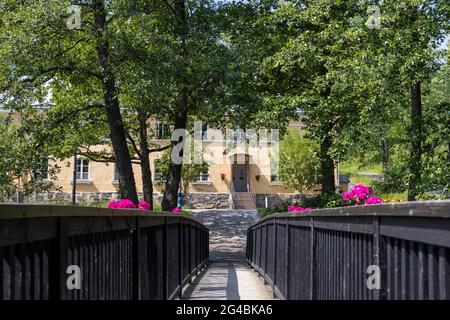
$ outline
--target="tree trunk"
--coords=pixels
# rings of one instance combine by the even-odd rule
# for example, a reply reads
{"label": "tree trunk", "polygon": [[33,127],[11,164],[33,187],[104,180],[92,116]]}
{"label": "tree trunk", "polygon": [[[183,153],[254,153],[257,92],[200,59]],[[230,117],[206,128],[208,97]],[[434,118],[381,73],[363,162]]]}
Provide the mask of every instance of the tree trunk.
{"label": "tree trunk", "polygon": [[322,142],[320,146],[321,169],[322,177],[322,194],[333,193],[336,191],[335,180],[334,165],[333,160],[328,153],[331,147],[332,141],[331,143],[331,138],[329,134],[327,134]]}
{"label": "tree trunk", "polygon": [[153,202],[153,191],[152,176],[151,172],[149,154],[150,156],[150,151],[147,138],[148,136],[148,132],[147,117],[145,113],[141,111],[138,111],[139,133],[140,155],[140,162],[142,179],[143,191],[143,196],[144,200],[150,203],[153,210],[154,205]]}
{"label": "tree trunk", "polygon": [[138,200],[131,160],[129,153],[124,126],[121,115],[118,97],[118,91],[115,78],[110,61],[109,42],[105,37],[106,19],[106,12],[104,4],[102,0],[95,0],[93,5],[94,19],[94,25],[96,33],[96,38],[97,42],[96,47],[97,53],[102,74],[102,85],[107,117],[110,133],[110,137],[113,149],[116,159],[116,163],[119,176],[119,183],[120,193],[123,198],[130,199],[137,204]]}
{"label": "tree trunk", "polygon": [[382,138],[381,145],[381,158],[383,170],[383,173],[385,173],[388,167],[389,163],[389,146],[387,137],[386,136]]}
{"label": "tree trunk", "polygon": [[[180,80],[182,89],[175,109],[174,129],[186,129],[188,112],[188,93],[186,84],[188,80],[187,77],[187,60],[186,39],[188,30],[185,0],[174,0],[174,7],[175,14],[174,21],[174,36],[180,40],[179,56],[183,62]],[[177,205],[178,191],[180,187],[181,178],[182,164],[176,164],[171,161],[169,161],[168,173],[162,201],[162,209],[165,211],[169,211],[178,206]],[[171,141],[171,150],[180,143],[184,143],[186,141]]]}
{"label": "tree trunk", "polygon": [[[182,164],[176,164],[171,161],[169,163],[167,179],[164,191],[162,203],[162,207],[163,211],[170,211],[177,206],[177,202],[178,192],[180,186],[181,176]],[[177,112],[175,120],[175,129],[185,129],[187,122],[187,115],[186,108],[180,108],[181,110]],[[179,143],[184,143],[184,141],[171,141],[171,146],[172,150]],[[187,95],[183,95],[183,99],[180,103],[184,104],[187,103]]]}
{"label": "tree trunk", "polygon": [[422,153],[422,113],[421,90],[421,82],[414,82],[411,88],[411,123],[410,138],[411,143],[409,167],[408,201],[415,201],[418,193],[420,184],[422,167],[421,159]]}

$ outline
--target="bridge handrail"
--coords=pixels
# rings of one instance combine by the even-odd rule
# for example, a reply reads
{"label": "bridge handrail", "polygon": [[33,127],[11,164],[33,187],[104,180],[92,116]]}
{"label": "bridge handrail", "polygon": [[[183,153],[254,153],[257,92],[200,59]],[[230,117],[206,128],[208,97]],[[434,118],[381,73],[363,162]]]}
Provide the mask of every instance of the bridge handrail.
{"label": "bridge handrail", "polygon": [[325,217],[337,217],[360,216],[400,216],[423,217],[429,217],[450,218],[450,200],[436,200],[434,201],[398,202],[394,203],[387,203],[372,205],[351,206],[331,208],[316,209],[300,212],[283,212],[271,214],[266,216],[253,225],[248,228],[250,229],[262,223],[266,220],[277,217],[282,218]]}
{"label": "bridge handrail", "polygon": [[[0,209],[0,299],[53,299],[58,300],[127,299],[173,299],[181,296],[182,290],[206,265],[209,257],[209,229],[192,217],[178,214],[149,212],[129,209],[114,209],[64,206],[26,205],[15,205],[1,204]],[[69,266],[78,266],[81,273],[80,288],[68,288]]]}
{"label": "bridge handrail", "polygon": [[51,205],[29,204],[0,204],[0,219],[34,218],[41,217],[112,217],[180,217],[197,222],[207,229],[200,221],[193,217],[185,214],[176,214],[168,212],[158,211],[146,211],[135,209],[114,209],[94,207],[75,206],[67,205]]}
{"label": "bridge handrail", "polygon": [[[248,228],[246,256],[247,261],[272,287],[275,294],[282,299],[450,299],[450,200],[432,201],[397,203],[313,210],[306,213],[278,213],[267,216]],[[374,290],[367,287],[368,273],[367,268],[375,266],[379,271],[380,287]]]}

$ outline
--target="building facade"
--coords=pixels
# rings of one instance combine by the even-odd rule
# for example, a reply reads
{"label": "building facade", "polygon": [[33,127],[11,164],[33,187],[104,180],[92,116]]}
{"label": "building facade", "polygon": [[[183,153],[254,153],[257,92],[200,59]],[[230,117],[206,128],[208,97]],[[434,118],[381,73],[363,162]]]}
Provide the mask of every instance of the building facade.
{"label": "building facade", "polygon": [[[256,133],[238,129],[223,131],[211,128],[204,124],[199,124],[196,131],[189,133],[191,137],[190,141],[194,151],[189,157],[184,159],[184,163],[198,161],[198,154],[202,155],[201,161],[208,163],[208,170],[199,174],[183,191],[183,205],[192,208],[250,208],[272,206],[292,201],[299,196],[295,191],[283,185],[277,174],[277,163],[278,143],[276,131],[260,131],[257,138]],[[110,200],[118,198],[118,174],[114,163],[94,162],[85,157],[77,156],[52,163],[60,168],[53,182],[55,189],[48,192],[22,197],[22,202],[38,202],[70,203],[74,186],[74,172],[76,177],[75,181],[76,203],[82,205],[103,205]],[[163,152],[152,152],[150,156],[150,160],[154,191],[154,199],[157,204],[161,201],[163,185],[162,179],[163,175],[157,165],[163,156]],[[153,133],[149,142],[154,146],[161,147],[169,144],[172,132],[171,126],[157,121],[151,121],[150,126]],[[138,193],[142,188],[142,178],[139,164],[132,164]],[[43,180],[50,179],[44,169],[34,173],[35,177]],[[302,130],[303,124],[295,122],[289,125],[292,130]],[[89,148],[93,151],[103,150],[107,146],[96,146]],[[12,196],[9,201],[17,201],[17,197]],[[23,177],[25,181],[32,177]]]}

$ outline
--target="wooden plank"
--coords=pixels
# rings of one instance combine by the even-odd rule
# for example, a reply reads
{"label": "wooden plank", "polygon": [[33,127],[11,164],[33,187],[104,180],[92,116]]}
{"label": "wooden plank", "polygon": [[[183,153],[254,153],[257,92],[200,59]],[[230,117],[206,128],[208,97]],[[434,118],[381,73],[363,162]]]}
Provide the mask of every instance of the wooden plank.
{"label": "wooden plank", "polygon": [[398,239],[420,242],[426,244],[430,244],[450,248],[450,220],[443,219],[423,218],[380,217],[380,231],[381,235]]}

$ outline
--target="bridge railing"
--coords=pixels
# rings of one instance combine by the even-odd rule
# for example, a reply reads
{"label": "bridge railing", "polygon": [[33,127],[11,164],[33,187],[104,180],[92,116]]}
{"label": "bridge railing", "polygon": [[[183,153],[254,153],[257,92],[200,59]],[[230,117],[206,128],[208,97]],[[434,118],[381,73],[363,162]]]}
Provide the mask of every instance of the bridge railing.
{"label": "bridge railing", "polygon": [[0,205],[0,300],[11,299],[67,299],[71,300],[104,299],[173,299],[180,296],[182,289],[206,264],[208,259],[209,233],[207,228],[191,217],[160,213],[146,213],[136,210],[120,210],[59,206],[13,205]]}
{"label": "bridge railing", "polygon": [[346,299],[450,299],[450,201],[418,202],[387,204],[314,210],[307,214],[301,213],[285,213],[269,215],[248,229],[246,258],[248,263],[256,270],[273,289],[275,295],[282,299],[321,299],[325,300]]}

